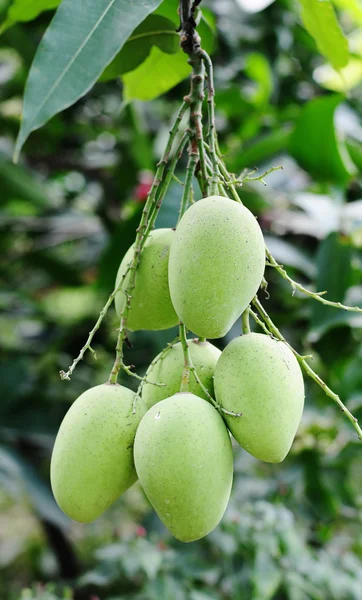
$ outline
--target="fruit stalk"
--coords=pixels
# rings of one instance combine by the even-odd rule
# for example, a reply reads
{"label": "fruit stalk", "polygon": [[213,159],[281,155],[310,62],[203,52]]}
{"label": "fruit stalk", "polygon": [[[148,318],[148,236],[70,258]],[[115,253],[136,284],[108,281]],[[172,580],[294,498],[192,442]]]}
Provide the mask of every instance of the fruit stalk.
{"label": "fruit stalk", "polygon": [[[149,370],[153,369],[157,363],[165,357],[173,347],[177,343],[179,342],[179,336],[176,337],[172,342],[168,343],[162,352],[150,363]],[[134,398],[133,407],[133,414],[135,413],[137,400],[142,397],[142,392],[143,388],[146,383],[151,383],[153,382],[148,382],[146,377],[143,377],[139,386],[136,394]]]}
{"label": "fruit stalk", "polygon": [[268,266],[274,267],[284,280],[286,280],[291,286],[294,294],[296,290],[297,290],[315,300],[327,306],[329,306],[350,312],[357,312],[362,313],[362,308],[355,306],[351,306],[345,305],[339,302],[335,302],[327,300],[323,297],[328,291],[317,292],[313,292],[292,279],[285,270],[282,265],[278,264],[267,248],[266,249],[266,254],[268,261]]}
{"label": "fruit stalk", "polygon": [[144,241],[146,240],[148,235],[153,228],[159,211],[161,206],[170,184],[175,175],[174,176],[174,172],[178,162],[180,159],[186,145],[189,140],[189,131],[186,131],[183,135],[175,152],[172,160],[165,176],[163,184],[160,189],[156,202],[151,213],[145,235]]}
{"label": "fruit stalk", "polygon": [[[123,364],[123,347],[126,336],[127,321],[132,297],[132,292],[135,286],[136,272],[140,259],[144,244],[150,231],[149,224],[155,221],[161,205],[160,201],[157,197],[157,191],[162,183],[165,169],[169,159],[169,155],[181,121],[180,116],[180,112],[184,113],[185,109],[183,104],[178,114],[174,124],[170,132],[170,136],[163,155],[158,165],[154,181],[147,199],[146,203],[136,235],[134,247],[134,256],[129,270],[131,274],[128,286],[124,292],[126,296],[126,302],[120,317],[120,326],[117,339],[115,360],[108,381],[111,385],[117,383],[118,375],[122,367],[127,373],[138,377]],[[176,162],[173,161],[174,167],[187,141],[186,133],[182,138],[175,153]],[[166,192],[166,188],[162,190],[161,201]]]}
{"label": "fruit stalk", "polygon": [[208,107],[208,134],[207,138],[209,143],[213,175],[211,180],[210,191],[211,195],[218,194],[218,182],[220,178],[220,173],[217,154],[217,136],[215,120],[215,92],[213,76],[213,64],[208,54],[203,49],[202,54],[202,59],[204,63],[207,77],[208,95],[207,101]]}
{"label": "fruit stalk", "polygon": [[180,392],[188,392],[188,386],[191,374],[193,375],[197,383],[207,398],[216,409],[221,413],[235,417],[241,417],[243,413],[237,413],[228,410],[220,406],[216,400],[211,395],[202,382],[193,363],[187,341],[187,333],[184,325],[180,323],[180,341],[182,346],[185,359],[185,366],[181,384]]}
{"label": "fruit stalk", "polygon": [[193,178],[194,176],[196,167],[199,159],[199,155],[197,145],[194,140],[191,139],[189,145],[189,156],[187,165],[186,170],[186,174],[183,193],[180,205],[178,221],[179,222],[185,212],[192,197],[193,188],[192,187]]}
{"label": "fruit stalk", "polygon": [[182,375],[180,388],[180,392],[188,392],[189,390],[190,376],[193,365],[189,348],[187,341],[187,335],[186,328],[184,324],[180,323],[179,328],[179,336],[183,351],[184,359],[184,366]]}
{"label": "fruit stalk", "polygon": [[[231,193],[233,197],[232,199],[237,202],[242,203],[236,189],[235,184],[231,183],[232,179],[231,175],[228,172],[226,167],[221,158],[217,154],[217,163],[219,168],[220,176],[219,186],[223,188],[223,196],[229,197],[226,191],[227,188]],[[210,145],[204,142],[204,146],[207,151],[210,155],[211,151]]]}
{"label": "fruit stalk", "polygon": [[242,319],[242,332],[243,334],[247,334],[251,332],[250,328],[249,317],[249,308],[248,308],[243,312],[242,316],[241,321]]}
{"label": "fruit stalk", "polygon": [[253,303],[264,321],[270,333],[275,337],[286,344],[294,354],[305,373],[315,381],[328,397],[329,397],[336,403],[352,424],[357,433],[358,438],[362,441],[362,432],[357,419],[348,409],[337,394],[331,390],[315,371],[310,367],[306,360],[307,357],[301,355],[287,342],[262,305],[257,297],[255,297]]}

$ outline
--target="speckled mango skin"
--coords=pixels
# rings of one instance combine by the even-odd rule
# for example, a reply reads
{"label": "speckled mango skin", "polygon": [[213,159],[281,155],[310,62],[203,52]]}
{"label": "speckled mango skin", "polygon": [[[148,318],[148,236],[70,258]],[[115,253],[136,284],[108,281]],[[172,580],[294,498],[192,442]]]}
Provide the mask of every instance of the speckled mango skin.
{"label": "speckled mango skin", "polygon": [[188,329],[201,337],[212,339],[219,338],[225,335],[256,294],[261,282],[265,267],[265,247],[262,232],[255,218],[250,211],[240,204],[220,196],[211,196],[195,203],[185,213],[176,229],[176,234],[171,246],[169,262],[169,282],[171,298],[177,314]]}
{"label": "speckled mango skin", "polygon": [[[128,315],[127,328],[132,331],[143,330],[163,330],[177,325],[179,320],[173,307],[170,296],[168,282],[168,271],[169,249],[175,233],[173,229],[159,229],[150,233],[145,243],[136,275],[135,286],[132,292],[131,308]],[[125,255],[120,265],[116,280],[116,287],[120,281],[133,257],[134,245],[132,245]],[[121,291],[115,296],[115,307],[119,316],[125,304],[125,294]],[[122,288],[126,289],[131,274],[127,274]]]}
{"label": "speckled mango skin", "polygon": [[[146,374],[147,381],[166,384],[162,387],[146,383],[143,388],[142,396],[147,408],[149,408],[161,400],[168,398],[180,391],[181,382],[184,364],[184,358],[181,344],[177,342],[154,366],[150,366]],[[220,350],[208,342],[200,342],[196,339],[188,341],[192,361],[203,384],[212,397],[214,393],[213,376],[217,362],[221,354]],[[203,392],[191,372],[190,376],[189,391],[190,392],[205,399],[208,397]]]}
{"label": "speckled mango skin", "polygon": [[89,389],[76,400],[65,416],[59,430],[54,446],[51,463],[51,483],[54,496],[61,510],[71,518],[84,523],[92,522],[102,513],[125,491],[137,480],[133,457],[133,444],[137,426],[145,412],[143,402],[138,400],[136,406],[136,414],[132,413],[134,393],[123,386],[103,384]]}
{"label": "speckled mango skin", "polygon": [[276,463],[283,461],[290,449],[301,419],[304,403],[304,383],[300,367],[292,352],[283,342],[277,341],[264,334],[250,333],[235,339],[224,349],[216,367],[214,381],[216,399],[224,408],[236,412],[242,412],[242,416],[237,418],[224,415],[225,420],[236,441],[252,455],[265,462]]}
{"label": "speckled mango skin", "polygon": [[231,490],[233,474],[233,458],[230,437],[224,422],[216,410],[207,402],[199,397],[189,393],[180,393],[162,401],[152,407],[143,418],[136,433],[134,451],[136,470],[144,491],[160,519],[176,538],[184,542],[189,542],[202,538],[215,528],[221,519],[227,506]]}

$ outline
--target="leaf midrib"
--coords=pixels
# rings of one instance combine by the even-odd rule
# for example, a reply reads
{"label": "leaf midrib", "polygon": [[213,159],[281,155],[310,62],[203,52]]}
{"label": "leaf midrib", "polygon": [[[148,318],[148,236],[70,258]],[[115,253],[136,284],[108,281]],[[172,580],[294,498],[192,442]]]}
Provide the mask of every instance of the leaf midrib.
{"label": "leaf midrib", "polygon": [[179,37],[178,33],[176,31],[172,30],[153,30],[155,31],[151,31],[145,32],[130,36],[127,41],[126,44],[132,41],[133,41],[151,36],[162,35],[174,35],[178,37]]}

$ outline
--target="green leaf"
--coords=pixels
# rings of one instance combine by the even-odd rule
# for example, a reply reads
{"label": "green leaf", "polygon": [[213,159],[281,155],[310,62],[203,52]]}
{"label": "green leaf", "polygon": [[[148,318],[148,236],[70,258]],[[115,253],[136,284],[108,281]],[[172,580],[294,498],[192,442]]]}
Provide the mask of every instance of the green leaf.
{"label": "green leaf", "polygon": [[7,17],[4,23],[0,27],[0,32],[2,32],[18,22],[26,22],[34,19],[44,11],[53,9],[59,6],[61,0],[14,0],[10,6],[7,13]]}
{"label": "green leaf", "polygon": [[333,0],[333,3],[339,8],[348,12],[352,17],[356,24],[362,24],[362,5],[360,0]]}
{"label": "green leaf", "polygon": [[248,55],[246,59],[245,70],[246,75],[251,79],[256,82],[257,86],[251,97],[253,103],[258,106],[263,106],[267,104],[273,90],[273,83],[272,74],[269,63],[265,56],[263,54],[254,52]]}
{"label": "green leaf", "polygon": [[313,76],[317,83],[327,89],[337,92],[345,93],[350,90],[358,86],[362,81],[362,58],[356,57],[351,57],[347,65],[339,71],[334,70],[329,64],[321,65],[314,71]]}
{"label": "green leaf", "polygon": [[[317,256],[317,272],[316,289],[319,291],[327,291],[325,298],[332,301],[339,302],[344,302],[347,291],[354,283],[354,272],[352,263],[353,249],[349,239],[344,237],[338,233],[331,233],[320,245]],[[349,323],[350,319],[360,318],[360,315],[344,312],[332,307],[325,306],[316,301],[313,301],[311,322],[312,330],[309,338],[315,341],[321,336],[333,327]]]}
{"label": "green leaf", "polygon": [[164,0],[156,10],[155,13],[164,17],[170,20],[175,24],[177,29],[180,22],[180,18],[178,12],[179,0]]}
{"label": "green leaf", "polygon": [[263,162],[268,160],[274,156],[287,150],[291,136],[291,130],[289,126],[281,127],[261,136],[240,150],[238,146],[237,154],[233,159],[232,167],[236,172],[245,168],[251,169],[256,166],[259,167]]}
{"label": "green leaf", "polygon": [[8,211],[10,200],[20,199],[34,207],[40,208],[49,205],[49,200],[41,184],[33,177],[31,173],[22,166],[15,165],[9,162],[0,162],[0,176],[2,188],[2,198],[6,203]]}
{"label": "green leaf", "polygon": [[275,597],[275,595],[279,588],[282,582],[282,573],[280,568],[271,555],[269,550],[258,546],[255,559],[253,579],[254,583],[254,587],[253,600],[270,600]]}
{"label": "green leaf", "polygon": [[305,105],[297,120],[295,129],[290,140],[289,151],[298,163],[318,181],[332,182],[345,186],[351,176],[353,169],[346,150],[344,144],[338,139],[334,124],[334,112],[342,98],[338,95],[331,95],[314,99]]}
{"label": "green leaf", "polygon": [[[145,101],[152,100],[171,89],[188,76],[191,70],[187,63],[187,57],[181,50],[179,46],[179,37],[175,32],[179,21],[178,10],[178,0],[167,0],[167,3],[163,2],[152,17],[168,21],[166,32],[170,30],[170,23],[173,23],[173,45],[177,36],[177,48],[172,47],[173,53],[170,57],[170,44],[166,47],[158,42],[161,36],[155,36],[153,40],[144,40],[144,53],[145,61],[138,60],[138,69],[127,69],[127,74],[122,65],[122,58],[118,61],[123,49],[111,65],[113,78],[117,73],[117,64],[121,67],[117,75],[125,74],[123,81],[125,85],[124,96],[126,100],[136,99]],[[204,12],[206,16],[202,15],[198,27],[198,31],[201,37],[203,47],[207,52],[212,53],[214,38],[214,23],[208,12]]]}
{"label": "green leaf", "polygon": [[39,46],[29,74],[25,92],[23,118],[15,149],[15,157],[18,157],[20,150],[30,133],[41,126],[57,113],[73,104],[89,90],[103,71],[123,46],[134,29],[159,5],[161,0],[135,0],[131,3],[127,0],[98,0],[95,4],[94,0],[63,0],[43,38]]}
{"label": "green leaf", "polygon": [[346,140],[346,146],[352,161],[359,171],[362,173],[362,144],[361,142],[351,138],[350,138]]}
{"label": "green leaf", "polygon": [[187,62],[187,58],[184,53],[180,51],[172,55],[164,53],[157,47],[153,47],[149,56],[138,68],[123,77],[124,85],[124,96],[126,100],[136,99],[145,101],[152,100],[171,89],[189,75],[191,69]]}
{"label": "green leaf", "polygon": [[305,28],[314,39],[316,43],[318,50],[325,56],[335,69],[340,69],[346,66],[349,58],[348,43],[339,25],[333,6],[329,0],[299,0],[302,7],[301,15]]}
{"label": "green leaf", "polygon": [[[198,12],[197,19],[197,30],[201,38],[203,47],[208,53],[212,53],[215,28],[215,18],[213,13],[207,9],[203,8]],[[170,20],[175,24],[175,28],[178,28],[180,22],[179,13],[178,15],[179,0],[164,0],[155,12],[155,14],[158,14]]]}
{"label": "green leaf", "polygon": [[62,326],[73,326],[79,322],[91,317],[99,312],[101,308],[99,298],[96,291],[90,286],[83,286],[81,287],[63,287],[50,290],[40,301],[40,305],[48,319]]}
{"label": "green leaf", "polygon": [[117,78],[117,77],[135,69],[145,60],[150,53],[152,47],[156,46],[166,53],[172,54],[179,51],[180,39],[173,22],[166,18],[158,15],[152,14],[134,31],[122,49],[101,76],[100,80],[105,81]]}

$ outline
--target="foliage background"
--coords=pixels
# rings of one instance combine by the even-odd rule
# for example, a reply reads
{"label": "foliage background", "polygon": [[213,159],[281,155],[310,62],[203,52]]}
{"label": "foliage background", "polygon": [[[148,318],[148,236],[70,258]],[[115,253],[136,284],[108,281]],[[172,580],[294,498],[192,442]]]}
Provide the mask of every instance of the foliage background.
{"label": "foliage background", "polygon": [[[204,540],[186,546],[171,539],[150,509],[137,484],[94,524],[85,527],[68,521],[55,506],[49,487],[49,458],[56,430],[70,403],[89,386],[104,382],[111,366],[117,324],[113,310],[96,337],[97,362],[89,355],[78,367],[71,382],[62,382],[57,374],[75,357],[112,287],[118,264],[134,235],[150,177],[167,134],[169,120],[188,87],[187,81],[155,91],[153,102],[128,101],[124,94],[133,76],[121,84],[116,78],[100,82],[81,100],[30,136],[17,166],[10,162],[21,113],[21,97],[31,60],[53,13],[46,11],[30,22],[15,24],[0,36],[1,297],[0,470],[0,597],[9,600],[20,598],[50,600],[74,596],[80,599],[145,599],[359,600],[362,592],[362,547],[360,537],[362,514],[362,471],[359,442],[347,422],[320,390],[307,382],[306,411],[291,453],[282,465],[263,465],[235,446],[235,481],[230,506],[220,526]],[[318,52],[313,40],[302,26],[295,2],[279,0],[257,13],[246,12],[247,0],[206,3],[209,23],[218,24],[213,55],[217,88],[217,122],[223,151],[230,170],[239,174],[243,168],[284,166],[267,178],[267,186],[249,185],[240,190],[243,202],[257,214],[273,254],[298,279],[316,289],[328,289],[330,299],[357,304],[362,301],[362,155],[361,98],[362,12],[357,3],[337,1],[340,20],[350,43],[353,77],[345,71],[346,98],[342,84]],[[361,316],[328,309],[291,293],[291,289],[268,268],[270,298],[262,298],[270,313],[297,350],[314,353],[314,367],[362,419]],[[140,373],[174,335],[168,332],[133,334],[128,357]],[[156,226],[174,226],[181,189],[176,182],[171,188]],[[224,340],[216,342],[221,348],[241,330],[238,323]],[[1,1],[0,8],[4,20],[9,2]],[[145,94],[150,84],[145,80],[137,95]],[[183,64],[175,71],[181,80],[185,75]],[[175,58],[169,45],[166,56]]]}

